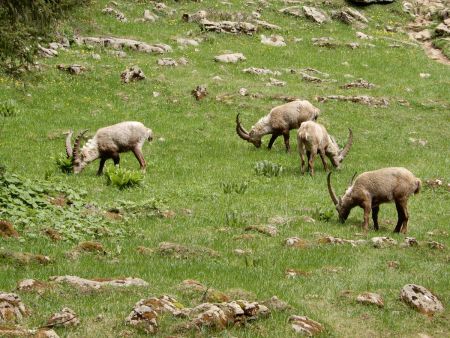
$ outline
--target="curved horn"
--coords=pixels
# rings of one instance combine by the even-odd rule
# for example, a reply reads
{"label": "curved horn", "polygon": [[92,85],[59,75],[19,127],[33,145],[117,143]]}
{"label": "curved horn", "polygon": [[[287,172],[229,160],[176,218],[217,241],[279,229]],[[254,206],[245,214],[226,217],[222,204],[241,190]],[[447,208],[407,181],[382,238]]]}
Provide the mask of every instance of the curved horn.
{"label": "curved horn", "polygon": [[358,172],[355,172],[350,181],[349,186],[351,186],[355,177],[356,177],[357,173]]}
{"label": "curved horn", "polygon": [[353,142],[353,136],[352,129],[349,128],[349,133],[348,140],[346,144],[342,150],[340,151],[339,156],[341,162],[346,156],[350,150],[351,147]]}
{"label": "curved horn", "polygon": [[83,136],[87,131],[87,129],[79,133],[75,140],[73,151],[73,156],[74,160],[79,160],[79,156],[80,144],[81,139]]}
{"label": "curved horn", "polygon": [[71,138],[73,134],[73,130],[70,130],[66,133],[63,134],[67,135],[66,138],[65,142],[67,158],[69,158],[73,156],[73,152],[71,144]]}
{"label": "curved horn", "polygon": [[331,172],[330,172],[327,177],[327,181],[328,189],[329,193],[334,204],[337,205],[339,204],[338,199],[331,185]]}
{"label": "curved horn", "polygon": [[249,141],[249,137],[250,139],[248,132],[243,128],[239,119],[239,115],[241,114],[237,114],[236,119],[236,131],[239,136],[240,137],[245,140],[248,141]]}

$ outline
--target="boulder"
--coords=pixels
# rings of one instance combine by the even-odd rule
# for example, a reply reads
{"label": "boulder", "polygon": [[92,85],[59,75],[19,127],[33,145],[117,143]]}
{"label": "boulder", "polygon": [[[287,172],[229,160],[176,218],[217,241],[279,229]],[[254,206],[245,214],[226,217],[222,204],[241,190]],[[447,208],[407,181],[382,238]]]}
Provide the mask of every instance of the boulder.
{"label": "boulder", "polygon": [[362,304],[373,304],[381,308],[382,307],[384,307],[384,303],[383,298],[378,294],[369,292],[365,292],[357,296],[357,302],[361,303]]}
{"label": "boulder", "polygon": [[231,21],[220,21],[216,22],[210,21],[206,19],[202,19],[200,22],[201,29],[205,31],[211,31],[219,33],[230,33],[235,34],[242,33],[250,35],[254,34],[257,30],[257,26],[251,23],[242,21],[237,22]]}
{"label": "boulder", "polygon": [[368,19],[360,12],[357,10],[349,7],[345,7],[340,10],[332,12],[332,17],[345,23],[351,25],[356,23],[360,23],[364,24],[368,23]]}
{"label": "boulder", "polygon": [[433,316],[436,312],[440,312],[444,311],[444,307],[440,300],[432,293],[424,287],[419,285],[411,284],[407,284],[401,289],[400,296],[401,300],[421,313],[431,316]]}
{"label": "boulder", "polygon": [[78,317],[74,311],[67,307],[64,307],[60,312],[53,314],[47,322],[46,328],[47,327],[51,328],[54,327],[63,327],[78,326],[80,323]]}
{"label": "boulder", "polygon": [[132,81],[144,80],[146,77],[142,70],[138,67],[136,66],[132,66],[121,73],[121,78],[123,83],[128,83]]}
{"label": "boulder", "polygon": [[215,56],[214,60],[218,62],[229,63],[238,63],[236,62],[241,61],[246,60],[246,57],[241,53],[227,53],[229,54],[224,54],[216,56]]}
{"label": "boulder", "polygon": [[20,320],[24,317],[28,315],[29,312],[25,306],[22,302],[20,297],[17,294],[11,293],[0,292],[0,324],[11,322],[15,322]]}
{"label": "boulder", "polygon": [[53,276],[49,278],[49,280],[58,283],[66,283],[75,286],[88,289],[99,289],[106,286],[115,287],[144,286],[144,287],[149,285],[147,282],[139,278],[128,277],[124,278],[119,278],[87,279],[76,276],[65,275],[63,276]]}
{"label": "boulder", "polygon": [[294,315],[288,318],[289,323],[291,323],[292,329],[297,333],[308,336],[313,336],[317,334],[320,334],[324,329],[323,325],[305,316],[302,316]]}
{"label": "boulder", "polygon": [[303,10],[306,17],[315,22],[321,24],[330,21],[329,17],[322,11],[314,7],[304,6],[303,5]]}

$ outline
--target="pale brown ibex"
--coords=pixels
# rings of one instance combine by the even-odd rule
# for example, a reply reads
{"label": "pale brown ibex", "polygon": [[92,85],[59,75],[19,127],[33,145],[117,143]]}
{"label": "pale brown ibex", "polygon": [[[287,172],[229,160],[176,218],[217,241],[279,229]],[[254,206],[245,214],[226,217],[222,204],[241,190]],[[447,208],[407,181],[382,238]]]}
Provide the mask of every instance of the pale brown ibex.
{"label": "pale brown ibex", "polygon": [[274,142],[278,136],[283,135],[286,151],[290,151],[289,136],[289,131],[292,129],[298,129],[303,122],[311,120],[316,120],[320,113],[320,110],[312,105],[309,101],[303,100],[297,100],[278,106],[272,109],[269,114],[261,118],[251,129],[248,133],[243,127],[239,119],[239,113],[236,117],[236,132],[241,138],[253,144],[258,148],[261,146],[261,140],[264,135],[273,134],[268,145],[268,149],[271,149]]}
{"label": "pale brown ibex", "polygon": [[132,151],[139,162],[141,170],[145,170],[146,164],[142,151],[142,147],[145,141],[152,141],[153,137],[152,130],[144,126],[141,122],[127,121],[106,127],[98,129],[95,135],[80,149],[80,142],[86,130],[80,133],[75,140],[73,149],[72,151],[71,142],[72,131],[69,132],[66,138],[66,152],[68,157],[73,157],[73,169],[75,174],[81,172],[88,163],[100,158],[100,163],[97,175],[101,175],[106,159],[113,159],[115,165],[118,165],[120,161],[119,153]]}
{"label": "pale brown ibex", "polygon": [[407,202],[410,195],[419,193],[421,186],[421,180],[417,178],[407,169],[400,167],[392,167],[361,173],[350,186],[342,197],[337,197],[331,185],[331,172],[328,174],[327,181],[329,193],[338,213],[341,223],[345,222],[352,208],[359,205],[364,211],[364,221],[363,226],[365,231],[368,231],[369,217],[371,210],[375,230],[379,229],[378,220],[379,204],[395,201],[398,219],[394,232],[401,232],[406,234],[409,216],[407,208]]}
{"label": "pale brown ibex", "polygon": [[298,146],[301,162],[301,173],[305,174],[305,162],[304,158],[305,152],[308,160],[308,166],[311,176],[314,176],[314,160],[316,155],[319,154],[321,158],[325,171],[328,171],[328,167],[325,156],[329,158],[333,166],[339,168],[346,155],[347,155],[352,145],[353,139],[352,131],[350,128],[347,142],[343,149],[340,149],[337,143],[333,137],[329,135],[325,127],[322,125],[313,121],[307,121],[302,123],[297,134]]}

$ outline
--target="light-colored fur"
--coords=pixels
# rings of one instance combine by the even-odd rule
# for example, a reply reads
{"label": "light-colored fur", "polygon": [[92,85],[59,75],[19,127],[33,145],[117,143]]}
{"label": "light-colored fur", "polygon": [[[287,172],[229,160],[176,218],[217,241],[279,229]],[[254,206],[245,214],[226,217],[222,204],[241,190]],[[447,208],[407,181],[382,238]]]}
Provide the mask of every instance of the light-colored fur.
{"label": "light-colored fur", "polygon": [[89,163],[99,158],[101,159],[100,166],[98,174],[101,174],[106,159],[112,158],[117,165],[120,162],[119,153],[130,151],[134,153],[140,164],[141,169],[145,169],[146,164],[142,154],[142,146],[146,140],[152,141],[153,135],[152,130],[144,126],[141,122],[127,121],[106,127],[98,129],[92,139],[88,140],[81,150],[79,160],[75,159],[74,172],[78,173]]}
{"label": "light-colored fur", "polygon": [[367,232],[370,212],[373,212],[372,216],[374,223],[375,229],[378,230],[378,210],[380,204],[394,201],[398,212],[398,222],[394,232],[407,232],[407,224],[409,217],[407,209],[407,202],[410,195],[419,193],[421,186],[421,180],[417,178],[408,170],[402,167],[392,167],[366,172],[359,175],[351,186],[342,197],[338,199],[336,206],[340,218],[343,222],[347,218],[352,208],[359,206],[364,209],[364,228]]}
{"label": "light-colored fur", "polygon": [[305,171],[305,163],[304,158],[307,153],[309,153],[308,164],[309,169],[312,176],[314,175],[314,159],[317,153],[320,155],[325,170],[328,171],[328,167],[325,158],[326,155],[335,167],[339,168],[339,167],[343,160],[344,156],[341,156],[342,149],[340,149],[334,138],[329,134],[324,126],[313,121],[307,121],[302,123],[297,133],[298,149],[301,161],[301,171],[303,175]]}
{"label": "light-colored fur", "polygon": [[292,129],[298,129],[303,122],[311,120],[316,120],[320,113],[320,110],[312,105],[309,101],[303,100],[297,100],[273,108],[268,115],[261,118],[252,128],[248,134],[249,138],[248,141],[254,144],[255,146],[260,147],[262,137],[268,134],[272,134],[272,137],[269,143],[269,149],[272,147],[273,143],[278,136],[283,135],[287,152],[290,148],[289,141],[289,131]]}

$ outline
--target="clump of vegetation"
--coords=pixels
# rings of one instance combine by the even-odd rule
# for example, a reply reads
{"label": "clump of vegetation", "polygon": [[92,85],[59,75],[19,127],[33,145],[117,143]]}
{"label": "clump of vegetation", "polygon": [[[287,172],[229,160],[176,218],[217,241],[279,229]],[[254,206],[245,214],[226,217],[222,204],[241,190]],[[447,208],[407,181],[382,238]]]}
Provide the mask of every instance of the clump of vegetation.
{"label": "clump of vegetation", "polygon": [[84,199],[85,192],[77,190],[65,185],[26,179],[6,172],[0,176],[0,219],[7,219],[15,224],[22,237],[32,238],[40,235],[44,227],[50,227],[58,232],[66,240],[78,241],[84,239],[108,236],[123,236],[125,232],[121,226],[116,224],[114,228],[110,228],[111,223],[103,216],[102,209],[91,203],[87,203]]}
{"label": "clump of vegetation", "polygon": [[68,173],[66,174],[73,173],[73,157],[67,157],[66,154],[61,153],[55,157],[55,162],[57,166],[63,173]]}
{"label": "clump of vegetation", "polygon": [[236,210],[231,210],[225,214],[226,219],[226,223],[229,227],[230,226],[236,227],[241,225],[245,223],[244,222],[242,215]]}
{"label": "clump of vegetation", "polygon": [[265,160],[256,163],[254,168],[257,175],[263,175],[267,177],[274,177],[278,176],[282,173],[283,169],[281,165]]}
{"label": "clump of vegetation", "polygon": [[0,103],[0,117],[4,118],[16,116],[19,111],[19,109],[15,100],[11,99],[10,99]]}
{"label": "clump of vegetation", "polygon": [[133,187],[140,185],[143,181],[144,177],[144,173],[141,171],[131,170],[125,169],[118,167],[108,167],[105,171],[105,175],[108,185],[112,185],[116,186],[120,189],[123,189]]}
{"label": "clump of vegetation", "polygon": [[75,7],[88,3],[88,0],[56,0],[48,1],[40,0],[36,1],[32,0],[24,0],[20,1],[12,0],[4,0],[0,7],[0,69],[9,73],[15,73],[19,70],[33,63],[34,57],[37,52],[39,43],[48,38],[54,33],[54,25],[67,13]]}
{"label": "clump of vegetation", "polygon": [[109,210],[111,212],[116,212],[124,215],[128,218],[145,217],[160,216],[162,211],[167,209],[167,207],[163,201],[159,199],[155,198],[149,198],[139,202],[125,201],[118,201],[114,207]]}
{"label": "clump of vegetation", "polygon": [[221,182],[221,186],[225,194],[229,194],[234,192],[240,194],[244,194],[246,191],[248,187],[248,182],[240,182],[242,183],[234,182]]}
{"label": "clump of vegetation", "polygon": [[331,221],[335,213],[335,212],[333,209],[318,207],[317,206],[314,212],[314,218],[324,222],[328,222]]}

